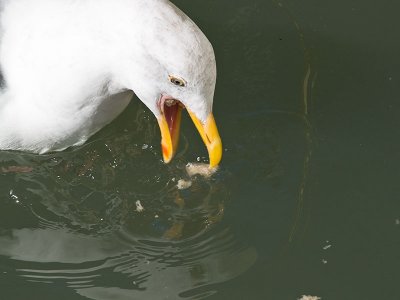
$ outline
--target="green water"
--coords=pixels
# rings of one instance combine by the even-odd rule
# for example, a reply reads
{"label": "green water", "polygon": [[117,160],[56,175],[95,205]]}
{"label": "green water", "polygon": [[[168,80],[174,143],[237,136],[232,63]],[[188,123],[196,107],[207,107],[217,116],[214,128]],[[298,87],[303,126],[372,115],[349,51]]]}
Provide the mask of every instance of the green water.
{"label": "green water", "polygon": [[[181,191],[176,189],[176,181],[187,176],[184,170],[186,162],[206,159],[207,153],[194,127],[188,118],[183,119],[180,152],[171,164],[165,166],[161,160],[159,129],[152,114],[135,98],[124,114],[80,148],[43,156],[6,152],[0,154],[0,299],[276,299],[296,299],[305,294],[331,299],[400,299],[400,144],[398,136],[400,104],[400,47],[398,13],[400,5],[387,1],[332,1],[328,3],[313,0],[279,2],[260,0],[180,1],[173,1],[200,26],[214,45],[218,64],[218,77],[214,110],[224,144],[224,155],[220,171],[210,179],[196,178],[189,189]],[[138,212],[135,204],[138,199],[146,210]]]}

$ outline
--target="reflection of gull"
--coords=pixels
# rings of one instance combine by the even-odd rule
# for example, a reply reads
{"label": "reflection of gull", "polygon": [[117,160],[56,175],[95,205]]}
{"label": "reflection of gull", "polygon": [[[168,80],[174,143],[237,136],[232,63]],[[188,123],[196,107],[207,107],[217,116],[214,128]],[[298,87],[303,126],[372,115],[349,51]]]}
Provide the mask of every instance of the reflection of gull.
{"label": "reflection of gull", "polygon": [[[211,235],[207,239],[191,244],[187,242],[183,244],[163,243],[152,245],[136,242],[126,242],[111,234],[103,236],[90,237],[69,232],[63,229],[53,230],[49,229],[23,230],[13,230],[12,237],[0,237],[0,255],[8,256],[16,260],[34,262],[35,269],[18,269],[17,273],[28,280],[32,280],[44,282],[58,282],[62,281],[75,289],[78,293],[91,299],[111,299],[118,296],[118,299],[131,299],[136,295],[148,299],[162,299],[167,295],[175,299],[182,293],[195,295],[194,288],[225,281],[233,278],[244,272],[255,262],[257,255],[254,249],[245,247],[237,242],[227,230]],[[46,267],[47,263],[59,263],[58,270]]]}
{"label": "reflection of gull", "polygon": [[5,237],[0,238],[1,247],[0,254],[9,256],[13,258],[28,261],[45,262],[78,263],[103,259],[107,257],[116,255],[118,251],[116,248],[120,246],[115,240],[111,241],[106,238],[102,239],[85,235],[78,235],[61,229],[57,230],[45,230],[39,229],[35,230],[29,229],[23,229],[19,230],[13,230],[13,234],[11,238]]}

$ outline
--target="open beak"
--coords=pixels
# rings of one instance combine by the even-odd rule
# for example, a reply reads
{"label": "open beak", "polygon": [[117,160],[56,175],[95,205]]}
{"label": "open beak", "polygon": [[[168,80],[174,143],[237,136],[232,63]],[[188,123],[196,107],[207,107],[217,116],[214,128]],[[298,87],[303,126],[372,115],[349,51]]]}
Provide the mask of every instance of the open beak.
{"label": "open beak", "polygon": [[173,157],[175,155],[179,140],[180,127],[181,119],[182,105],[175,100],[169,99],[161,102],[161,115],[158,119],[158,121],[161,133],[161,144],[164,162],[169,163]]}
{"label": "open beak", "polygon": [[[183,106],[179,101],[170,99],[168,99],[160,102],[161,110],[161,115],[158,119],[158,121],[161,133],[161,144],[164,162],[169,163],[175,154],[178,147],[181,118],[181,114]],[[219,163],[222,157],[222,144],[214,118],[212,113],[209,114],[205,123],[203,123],[196,117],[194,113],[188,110],[190,116],[201,136],[201,137],[207,148],[209,155],[210,168],[216,167]]]}

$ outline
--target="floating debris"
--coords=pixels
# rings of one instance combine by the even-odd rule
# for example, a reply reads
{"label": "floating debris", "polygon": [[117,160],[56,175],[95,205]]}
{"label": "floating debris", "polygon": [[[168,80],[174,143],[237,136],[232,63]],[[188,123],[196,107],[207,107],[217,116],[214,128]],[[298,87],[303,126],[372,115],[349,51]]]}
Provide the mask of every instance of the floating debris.
{"label": "floating debris", "polygon": [[218,167],[212,168],[210,168],[208,164],[200,163],[188,163],[186,166],[186,170],[189,176],[191,177],[197,175],[197,174],[207,178],[212,176],[218,169]]}
{"label": "floating debris", "polygon": [[179,181],[178,179],[177,188],[180,190],[182,190],[190,188],[192,185],[192,181],[188,180],[180,179]]}
{"label": "floating debris", "polygon": [[321,298],[316,296],[304,295],[300,298],[297,299],[300,300],[321,300]]}
{"label": "floating debris", "polygon": [[137,212],[141,212],[144,211],[144,208],[141,204],[140,200],[138,200],[135,202],[136,206],[136,210]]}

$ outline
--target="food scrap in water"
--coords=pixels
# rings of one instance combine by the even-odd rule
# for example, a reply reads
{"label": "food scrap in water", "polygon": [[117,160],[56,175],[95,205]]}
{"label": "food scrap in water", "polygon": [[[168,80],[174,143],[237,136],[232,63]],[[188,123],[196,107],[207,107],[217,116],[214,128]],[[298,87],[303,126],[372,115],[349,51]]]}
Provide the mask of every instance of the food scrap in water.
{"label": "food scrap in water", "polygon": [[144,208],[141,204],[140,200],[138,200],[135,202],[136,206],[136,210],[137,212],[141,212],[144,211]]}
{"label": "food scrap in water", "polygon": [[197,174],[207,178],[211,177],[218,169],[218,167],[210,168],[208,164],[200,163],[188,163],[186,166],[186,170],[189,176],[191,177]]}
{"label": "food scrap in water", "polygon": [[297,300],[321,300],[321,298],[316,296],[304,295],[302,297]]}
{"label": "food scrap in water", "polygon": [[[202,163],[188,163],[186,166],[186,171],[189,176],[192,177],[196,175],[200,175],[206,178],[208,178],[212,176],[218,169],[218,167],[210,168],[208,164]],[[192,181],[191,180],[179,179],[176,185],[179,190],[189,189],[192,185]],[[175,178],[173,178],[172,181],[175,181]]]}
{"label": "food scrap in water", "polygon": [[188,180],[180,179],[177,184],[177,188],[180,190],[182,190],[190,188],[192,184],[192,181]]}

